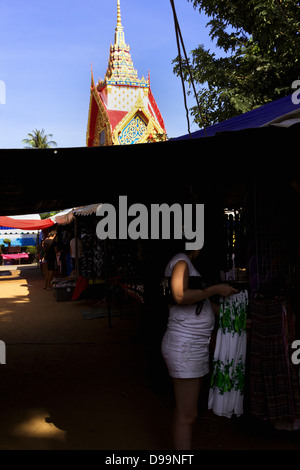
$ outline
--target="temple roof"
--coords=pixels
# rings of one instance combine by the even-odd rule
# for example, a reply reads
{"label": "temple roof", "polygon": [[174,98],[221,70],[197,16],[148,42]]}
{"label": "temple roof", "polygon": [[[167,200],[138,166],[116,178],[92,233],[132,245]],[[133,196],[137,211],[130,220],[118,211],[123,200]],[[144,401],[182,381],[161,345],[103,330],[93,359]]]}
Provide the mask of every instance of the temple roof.
{"label": "temple roof", "polygon": [[107,110],[112,130],[113,131],[119,122],[124,118],[127,113],[127,111],[113,110]]}
{"label": "temple roof", "polygon": [[129,130],[129,123],[134,126],[143,128],[143,135],[140,129],[140,137],[143,139],[149,136],[166,134],[164,122],[150,87],[150,72],[147,78],[138,79],[138,73],[134,68],[130,52],[130,47],[126,43],[121,18],[120,0],[117,0],[117,24],[115,29],[114,42],[110,47],[108,65],[104,80],[100,80],[95,84],[92,69],[91,73],[91,96],[87,137],[88,145],[98,145],[99,133],[105,128],[110,130],[106,130],[106,146],[120,141],[120,136],[127,126],[127,134]]}

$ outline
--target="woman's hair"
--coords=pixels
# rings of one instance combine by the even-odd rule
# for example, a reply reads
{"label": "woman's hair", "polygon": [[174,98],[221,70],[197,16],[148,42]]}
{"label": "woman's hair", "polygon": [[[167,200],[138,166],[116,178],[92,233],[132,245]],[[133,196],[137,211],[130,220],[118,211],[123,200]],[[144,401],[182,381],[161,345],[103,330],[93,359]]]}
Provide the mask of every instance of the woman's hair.
{"label": "woman's hair", "polygon": [[190,251],[191,250],[186,250],[186,239],[182,238],[184,239],[174,240],[168,241],[168,245],[167,249],[168,253],[168,258],[170,259],[174,256],[179,253],[184,253],[188,254]]}

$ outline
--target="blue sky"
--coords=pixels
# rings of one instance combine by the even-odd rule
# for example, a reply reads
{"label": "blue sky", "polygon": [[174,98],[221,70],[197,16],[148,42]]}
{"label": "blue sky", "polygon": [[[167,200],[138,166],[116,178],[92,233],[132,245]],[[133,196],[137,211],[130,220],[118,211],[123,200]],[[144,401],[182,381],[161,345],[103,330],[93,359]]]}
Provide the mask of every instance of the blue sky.
{"label": "blue sky", "polygon": [[[85,147],[90,87],[90,72],[92,63],[95,80],[103,78],[107,67],[110,44],[114,39],[117,16],[117,0],[0,0],[0,83],[5,83],[5,104],[0,104],[0,148],[24,148],[22,141],[33,129],[45,129],[47,134],[52,134],[59,147]],[[140,78],[150,70],[152,90],[165,122],[168,136],[174,137],[188,133],[180,79],[174,75],[172,62],[177,53],[172,11],[169,0],[152,0],[146,3],[135,0],[121,0],[121,11],[126,43],[130,45],[133,62]],[[192,4],[186,0],[174,0],[187,52],[201,43],[213,49],[206,27],[207,19],[193,8]],[[197,130],[197,126],[193,123],[190,130]],[[196,104],[189,99],[189,107]]]}

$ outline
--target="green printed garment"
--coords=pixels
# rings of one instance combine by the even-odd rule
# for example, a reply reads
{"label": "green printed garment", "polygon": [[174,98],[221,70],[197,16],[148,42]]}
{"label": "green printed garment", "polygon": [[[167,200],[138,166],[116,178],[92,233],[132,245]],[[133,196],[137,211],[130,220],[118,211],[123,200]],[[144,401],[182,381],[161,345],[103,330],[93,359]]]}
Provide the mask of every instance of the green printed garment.
{"label": "green printed garment", "polygon": [[240,416],[243,412],[243,400],[245,381],[245,366],[247,341],[246,334],[246,324],[248,304],[248,291],[244,290],[227,298],[221,300],[219,312],[219,323],[213,360],[213,368],[209,394],[208,408],[213,410],[214,413],[220,416],[225,416],[229,418],[233,415]]}

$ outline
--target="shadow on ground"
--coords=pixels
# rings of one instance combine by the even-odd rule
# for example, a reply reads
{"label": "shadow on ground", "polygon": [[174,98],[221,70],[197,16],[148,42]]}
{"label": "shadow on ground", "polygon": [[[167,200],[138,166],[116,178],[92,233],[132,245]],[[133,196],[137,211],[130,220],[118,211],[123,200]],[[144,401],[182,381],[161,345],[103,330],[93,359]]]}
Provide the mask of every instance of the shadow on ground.
{"label": "shadow on ground", "polygon": [[[20,266],[3,274],[4,266],[0,278],[0,339],[6,343],[6,364],[0,365],[0,450],[172,450],[172,445],[170,432],[173,406],[172,388],[159,357],[157,341],[151,341],[153,326],[145,317],[145,313],[136,302],[128,299],[122,314],[113,316],[110,329],[106,317],[85,317],[83,313],[92,308],[87,299],[71,302],[57,302],[53,293],[43,290],[43,277],[36,266]],[[299,449],[299,432],[275,432],[268,424],[255,422],[248,416],[230,419],[216,417],[203,406],[196,427],[194,448],[198,450],[257,449]]]}

